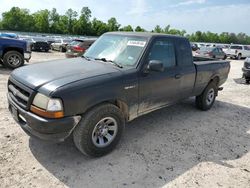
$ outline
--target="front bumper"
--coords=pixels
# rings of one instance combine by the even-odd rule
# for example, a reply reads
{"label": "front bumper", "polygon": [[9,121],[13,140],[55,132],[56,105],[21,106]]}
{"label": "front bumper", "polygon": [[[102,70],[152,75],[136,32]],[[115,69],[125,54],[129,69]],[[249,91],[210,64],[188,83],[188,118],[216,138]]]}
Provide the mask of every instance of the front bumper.
{"label": "front bumper", "polygon": [[25,52],[24,54],[24,58],[28,63],[31,58],[31,52]]}
{"label": "front bumper", "polygon": [[20,107],[13,101],[9,95],[8,96],[9,110],[15,120],[28,135],[36,137],[43,140],[51,141],[56,142],[60,142],[64,141],[67,137],[69,137],[72,132],[81,119],[81,116],[74,116],[57,119],[51,119],[45,118],[38,116],[32,112],[26,111]]}
{"label": "front bumper", "polygon": [[250,78],[250,69],[248,69],[244,67],[242,69],[244,77]]}

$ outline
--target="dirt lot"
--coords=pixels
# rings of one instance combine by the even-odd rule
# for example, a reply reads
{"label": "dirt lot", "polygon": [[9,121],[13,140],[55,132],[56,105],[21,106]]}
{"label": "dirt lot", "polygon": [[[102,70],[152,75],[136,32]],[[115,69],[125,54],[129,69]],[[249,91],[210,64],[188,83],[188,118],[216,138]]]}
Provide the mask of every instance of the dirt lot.
{"label": "dirt lot", "polygon": [[[250,89],[250,85],[244,84],[241,78],[241,68],[244,61],[232,61],[230,75],[213,108],[207,112],[201,112],[194,107],[194,99],[189,99],[169,108],[163,109],[137,119],[127,125],[123,139],[115,151],[105,157],[93,159],[81,155],[70,140],[59,144],[50,144],[28,137],[14,121],[7,109],[6,87],[9,71],[0,67],[0,183],[0,187],[91,187],[106,187],[186,187],[250,187]],[[64,58],[64,54],[56,53],[33,53],[31,63],[52,59]]]}

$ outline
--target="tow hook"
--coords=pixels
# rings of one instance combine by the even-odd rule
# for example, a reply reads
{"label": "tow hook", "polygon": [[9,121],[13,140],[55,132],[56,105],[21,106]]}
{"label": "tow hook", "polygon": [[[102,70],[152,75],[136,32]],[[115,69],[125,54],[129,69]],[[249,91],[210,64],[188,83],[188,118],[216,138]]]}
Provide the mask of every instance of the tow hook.
{"label": "tow hook", "polygon": [[222,91],[224,88],[223,87],[219,87],[218,90],[218,91]]}

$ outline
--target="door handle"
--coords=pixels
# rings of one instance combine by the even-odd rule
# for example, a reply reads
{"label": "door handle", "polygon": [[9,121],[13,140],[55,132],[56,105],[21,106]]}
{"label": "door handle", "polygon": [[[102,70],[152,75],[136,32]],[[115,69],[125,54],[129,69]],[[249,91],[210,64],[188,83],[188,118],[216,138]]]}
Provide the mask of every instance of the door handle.
{"label": "door handle", "polygon": [[176,74],[175,77],[175,79],[180,79],[181,78],[181,74]]}

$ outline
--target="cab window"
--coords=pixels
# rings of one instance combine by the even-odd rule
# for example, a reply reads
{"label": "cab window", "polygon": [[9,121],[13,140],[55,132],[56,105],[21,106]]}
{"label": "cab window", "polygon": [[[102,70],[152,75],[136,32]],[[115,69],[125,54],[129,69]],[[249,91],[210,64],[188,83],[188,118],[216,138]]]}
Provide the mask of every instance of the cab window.
{"label": "cab window", "polygon": [[158,60],[162,62],[165,68],[173,67],[176,66],[175,52],[174,43],[166,39],[158,39],[156,40],[155,40],[149,52],[149,55],[148,60]]}

